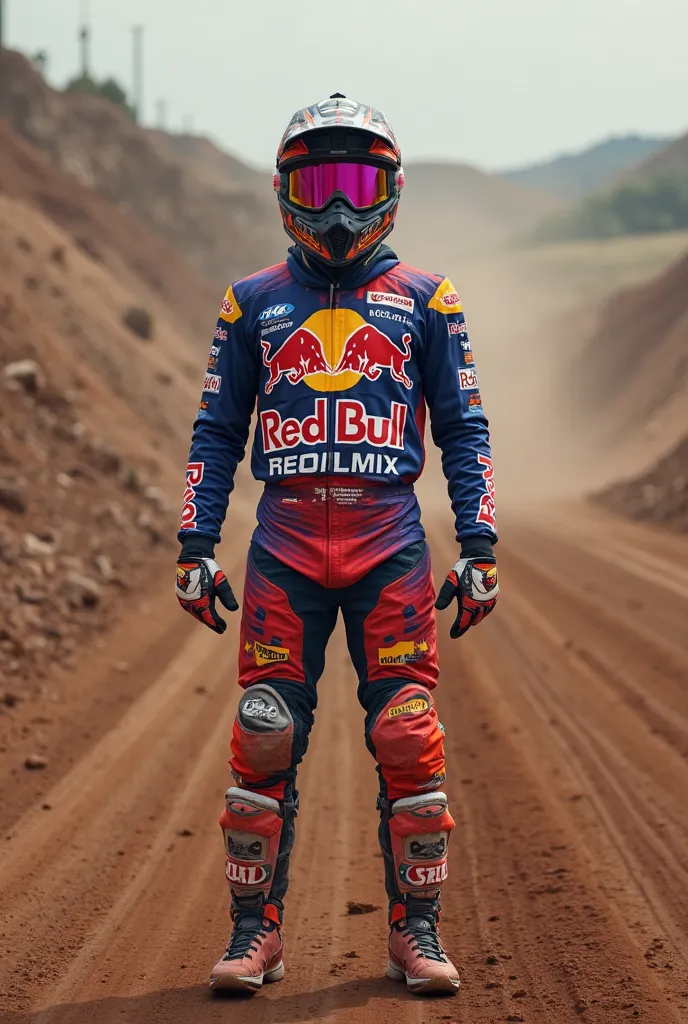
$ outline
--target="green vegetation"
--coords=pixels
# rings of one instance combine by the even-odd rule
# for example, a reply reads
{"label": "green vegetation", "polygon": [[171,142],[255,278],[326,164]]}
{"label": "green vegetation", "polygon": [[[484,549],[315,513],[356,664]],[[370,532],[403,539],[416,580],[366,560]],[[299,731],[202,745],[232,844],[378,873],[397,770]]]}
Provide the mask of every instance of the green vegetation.
{"label": "green vegetation", "polygon": [[97,81],[86,72],[70,80],[65,87],[65,92],[79,92],[102,96],[126,110],[132,119],[136,120],[136,114],[134,108],[129,104],[126,92],[114,78],[107,78],[101,82]]}
{"label": "green vegetation", "polygon": [[688,227],[688,171],[670,171],[635,181],[630,181],[613,189],[587,199],[573,209],[548,217],[533,233],[530,240],[538,244],[570,240],[613,238],[622,235],[636,235],[679,230]]}

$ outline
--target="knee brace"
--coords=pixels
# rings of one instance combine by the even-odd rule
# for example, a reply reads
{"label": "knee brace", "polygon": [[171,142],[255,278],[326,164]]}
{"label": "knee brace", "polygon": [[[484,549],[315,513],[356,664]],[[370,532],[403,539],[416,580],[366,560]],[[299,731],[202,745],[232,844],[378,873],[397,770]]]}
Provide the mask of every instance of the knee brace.
{"label": "knee brace", "polygon": [[292,763],[292,751],[294,731],[294,722],[288,706],[279,693],[272,687],[263,683],[256,683],[247,688],[242,695],[234,725],[231,746],[232,756],[230,762],[235,779],[240,783],[254,784],[281,772],[288,771]]}
{"label": "knee brace", "polygon": [[266,899],[270,893],[276,871],[283,821],[282,810],[278,801],[264,795],[233,787],[226,792],[226,806],[220,818],[220,825],[223,831],[226,857],[226,876],[233,894],[238,897],[263,894]]}
{"label": "knee brace", "polygon": [[430,692],[421,685],[408,684],[401,687],[379,712],[369,730],[369,742],[380,768],[386,787],[387,796],[391,799],[441,786],[445,779],[444,736]]}
{"label": "knee brace", "polygon": [[399,894],[412,893],[423,898],[434,898],[447,876],[447,853],[450,834],[456,825],[447,808],[447,798],[444,793],[436,792],[396,800],[391,804],[388,824],[391,841],[391,851],[394,863],[395,881]]}

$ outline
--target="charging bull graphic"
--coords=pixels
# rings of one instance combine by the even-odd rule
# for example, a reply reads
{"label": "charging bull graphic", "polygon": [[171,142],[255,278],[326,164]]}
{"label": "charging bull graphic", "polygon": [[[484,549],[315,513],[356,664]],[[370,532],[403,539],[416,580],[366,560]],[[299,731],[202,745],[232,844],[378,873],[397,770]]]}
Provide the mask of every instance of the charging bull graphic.
{"label": "charging bull graphic", "polygon": [[[411,336],[408,332],[403,335],[400,348],[384,333],[352,310],[321,310],[312,315],[275,350],[271,352],[271,342],[261,338],[263,362],[270,372],[265,387],[268,395],[283,378],[293,385],[303,381],[315,391],[345,390],[353,386],[363,377],[375,382],[386,369],[392,378],[410,390],[414,384],[405,371],[405,365],[411,357]],[[337,344],[335,339],[344,339]]]}
{"label": "charging bull graphic", "polygon": [[331,370],[326,360],[321,340],[313,332],[304,327],[300,327],[290,335],[274,354],[270,355],[270,343],[263,339],[261,345],[263,352],[263,361],[270,371],[270,377],[264,388],[267,395],[284,375],[291,384],[296,384],[306,376],[318,372],[330,373]]}
{"label": "charging bull graphic", "polygon": [[412,382],[404,371],[404,366],[410,357],[411,352],[410,345],[411,335],[407,333],[402,337],[403,351],[399,350],[385,334],[372,325],[363,325],[347,338],[342,355],[333,373],[338,374],[346,370],[352,370],[365,376],[373,382],[381,375],[383,369],[388,369],[393,379],[404,384],[407,389],[412,389]]}

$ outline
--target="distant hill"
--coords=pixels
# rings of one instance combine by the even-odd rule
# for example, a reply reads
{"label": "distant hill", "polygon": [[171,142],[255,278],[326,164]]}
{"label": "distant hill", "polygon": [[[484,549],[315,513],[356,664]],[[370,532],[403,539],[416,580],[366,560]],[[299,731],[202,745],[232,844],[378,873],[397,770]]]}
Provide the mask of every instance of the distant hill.
{"label": "distant hill", "polygon": [[644,161],[624,175],[624,179],[628,178],[633,180],[650,178],[662,174],[671,174],[675,172],[688,174],[688,134],[685,134],[651,155]]}
{"label": "distant hill", "polygon": [[515,234],[528,231],[541,219],[559,208],[561,203],[551,196],[487,173],[467,165],[448,163],[413,163],[405,166],[406,184],[401,198],[396,226],[391,242],[404,260],[424,266],[431,270],[454,266],[459,258],[467,252],[489,251],[502,247]]}
{"label": "distant hill", "polygon": [[[559,208],[560,202],[556,198],[465,165],[449,163],[413,163],[405,166],[406,185],[402,196],[395,230],[389,241],[405,261],[437,268],[453,265],[456,255],[470,246],[472,251],[495,249],[516,233],[529,230],[541,219]],[[231,198],[237,191],[261,183],[270,192],[269,220],[279,241],[280,251],[285,251],[289,242],[283,233],[269,173],[255,171],[205,138],[154,132],[152,135],[162,151],[182,161],[188,171],[207,188]]]}
{"label": "distant hill", "polygon": [[[622,137],[613,137],[579,152],[563,154],[551,160],[501,173],[501,178],[544,191],[563,200],[576,200],[608,186],[625,173],[651,158],[659,151],[674,147],[671,138],[631,135]],[[688,163],[688,145],[685,146],[684,160]]]}
{"label": "distant hill", "polygon": [[688,135],[684,135],[663,148],[655,151],[647,158],[615,178],[613,185],[587,196],[575,204],[546,217],[530,235],[530,240],[536,244],[581,239],[595,239],[634,234],[644,234],[680,230],[688,228]]}

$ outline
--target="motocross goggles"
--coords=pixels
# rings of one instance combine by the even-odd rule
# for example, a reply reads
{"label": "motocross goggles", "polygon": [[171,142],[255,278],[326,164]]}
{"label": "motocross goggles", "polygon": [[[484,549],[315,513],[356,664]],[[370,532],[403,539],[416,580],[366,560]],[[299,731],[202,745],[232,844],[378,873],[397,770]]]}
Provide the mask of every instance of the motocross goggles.
{"label": "motocross goggles", "polygon": [[337,192],[343,195],[356,210],[367,209],[389,198],[389,174],[384,168],[364,163],[352,162],[328,162],[312,164],[290,171],[288,189],[289,200],[302,208],[316,210],[322,209]]}

